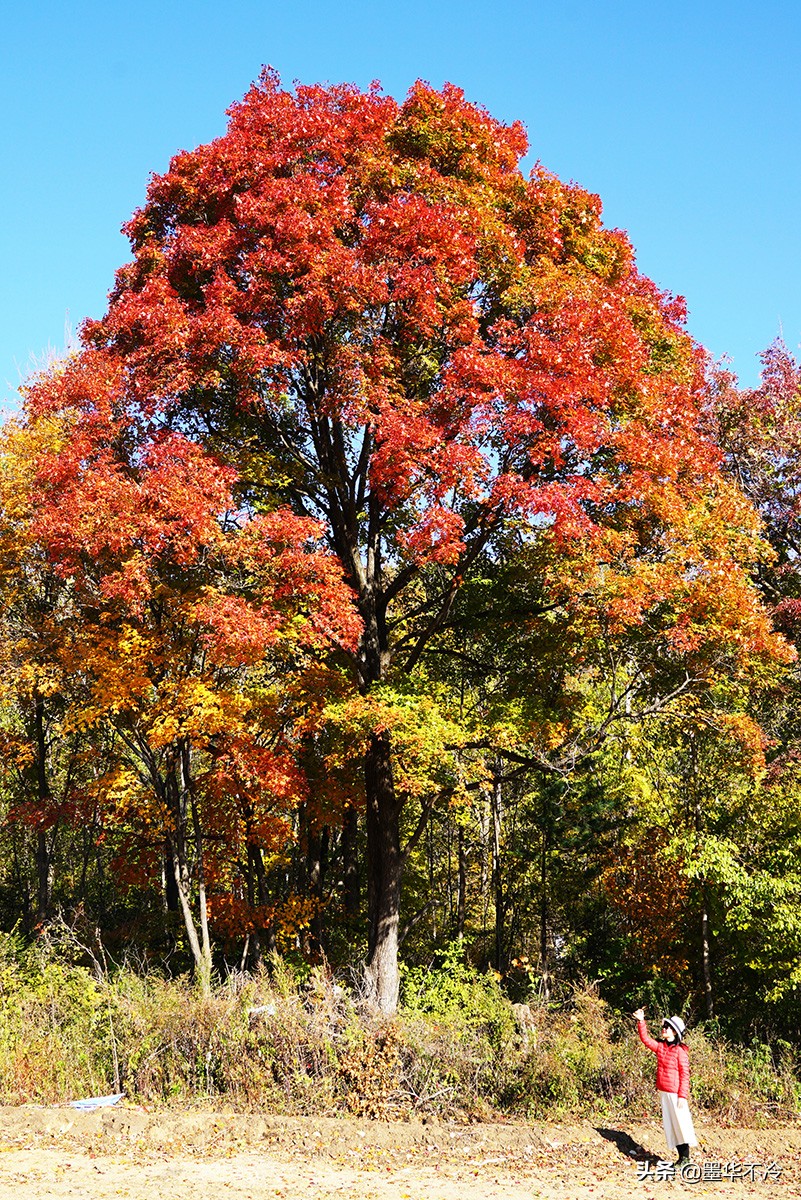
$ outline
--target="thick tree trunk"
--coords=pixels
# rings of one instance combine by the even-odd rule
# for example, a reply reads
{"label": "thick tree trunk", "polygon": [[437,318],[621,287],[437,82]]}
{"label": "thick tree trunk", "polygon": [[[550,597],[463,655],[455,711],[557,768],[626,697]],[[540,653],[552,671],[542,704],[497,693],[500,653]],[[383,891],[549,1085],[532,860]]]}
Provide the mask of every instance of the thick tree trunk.
{"label": "thick tree trunk", "polygon": [[402,865],[399,827],[400,807],[395,792],[392,773],[390,739],[386,733],[372,734],[365,761],[365,780],[367,804],[368,886],[369,940],[365,976],[368,1001],[383,1013],[392,1014],[397,1008],[399,992],[398,947],[398,930]]}

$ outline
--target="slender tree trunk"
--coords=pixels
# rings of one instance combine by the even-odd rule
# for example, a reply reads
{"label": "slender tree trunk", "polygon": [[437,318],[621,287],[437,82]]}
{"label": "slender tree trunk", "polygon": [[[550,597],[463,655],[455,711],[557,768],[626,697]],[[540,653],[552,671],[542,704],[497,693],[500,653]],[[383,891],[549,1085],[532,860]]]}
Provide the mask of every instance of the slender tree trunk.
{"label": "slender tree trunk", "polygon": [[[434,837],[433,822],[428,821],[426,834],[429,895],[433,902],[437,893],[435,884],[434,855]],[[435,944],[438,938],[437,904],[432,902],[431,911],[431,927],[432,938]]]}
{"label": "slender tree trunk", "polygon": [[202,950],[196,924],[192,910],[190,878],[187,862],[174,846],[173,859],[173,868],[176,886],[188,941],[195,965],[196,973],[202,985]]}
{"label": "slender tree trunk", "polygon": [[164,857],[164,905],[167,912],[177,912],[179,908],[179,896],[173,866],[173,851],[172,842],[168,834],[165,840]]}
{"label": "slender tree trunk", "polygon": [[36,923],[40,924],[45,921],[50,907],[51,893],[51,865],[46,832],[41,830],[37,832],[36,853],[37,875],[37,900]]}
{"label": "slender tree trunk", "polygon": [[[399,992],[398,946],[402,861],[400,845],[400,816],[402,805],[395,792],[390,737],[386,731],[371,733],[364,764],[367,846],[368,952],[365,974],[366,1000],[383,1013],[393,1014],[397,1007]],[[363,573],[364,586],[361,590],[360,606],[364,627],[360,650],[360,686],[365,694],[384,678],[390,662],[385,604],[381,592],[381,568],[379,508],[372,495],[369,501],[369,523],[367,559]]]}
{"label": "slender tree trunk", "polygon": [[310,933],[320,950],[324,951],[323,942],[323,906],[324,886],[328,863],[330,834],[328,826],[324,826],[318,835],[309,830],[308,836],[308,886],[311,897],[318,902],[310,923]]}
{"label": "slender tree trunk", "polygon": [[492,877],[495,913],[495,967],[500,973],[503,969],[503,938],[504,902],[500,852],[501,840],[502,805],[502,793],[500,780],[496,778],[493,783],[491,796],[492,834]]}
{"label": "slender tree trunk", "polygon": [[453,873],[452,865],[453,822],[449,814],[445,822],[445,830],[447,854],[447,886],[448,908],[448,926],[453,929],[454,915]]}
{"label": "slender tree trunk", "polygon": [[549,841],[547,826],[544,820],[542,830],[540,872],[540,957],[541,991],[543,999],[547,1001],[550,997],[550,976],[548,966],[548,918],[549,914],[548,897],[548,874],[547,870]]}
{"label": "slender tree trunk", "polygon": [[345,812],[342,831],[343,885],[345,915],[353,920],[359,913],[360,890],[359,868],[357,852],[358,814],[356,809],[349,805]]}
{"label": "slender tree trunk", "polygon": [[368,876],[368,904],[369,926],[368,955],[365,975],[368,1000],[383,1013],[392,1014],[396,1010],[399,996],[398,931],[401,886],[400,807],[395,792],[392,772],[390,739],[386,733],[372,734],[365,762],[365,776],[367,807]]}
{"label": "slender tree trunk", "polygon": [[317,898],[322,896],[327,859],[328,829],[325,825],[319,833],[314,832],[307,824],[306,856],[307,874],[307,889],[310,896]]}
{"label": "slender tree trunk", "polygon": [[77,890],[77,895],[79,903],[84,903],[86,899],[86,886],[88,873],[89,863],[91,855],[92,843],[96,835],[95,829],[84,827],[82,833],[82,841],[81,868]]}
{"label": "slender tree trunk", "polygon": [[13,865],[12,878],[14,882],[14,894],[19,903],[22,920],[26,934],[30,934],[32,925],[31,916],[31,901],[28,872],[22,869],[20,859],[20,849],[18,843],[18,830],[16,825],[11,825],[12,847],[12,861]]}
{"label": "slender tree trunk", "polygon": [[[37,889],[36,923],[41,924],[47,917],[51,906],[52,890],[52,857],[48,846],[47,831],[41,828],[37,833],[36,853]],[[43,697],[36,696],[34,710],[35,735],[37,752],[36,763],[37,802],[43,819],[50,801],[50,795],[47,776],[47,752]]]}
{"label": "slender tree trunk", "polygon": [[245,833],[247,852],[246,876],[248,904],[254,916],[254,928],[248,939],[250,961],[255,969],[261,961],[263,949],[269,954],[275,951],[275,936],[273,926],[260,925],[256,919],[256,909],[265,910],[268,904],[269,888],[262,850],[257,841],[254,829],[254,814],[252,806],[248,801],[244,808]]}
{"label": "slender tree trunk", "polygon": [[[208,996],[211,990],[211,949],[208,926],[203,859],[203,848],[199,817],[194,800],[188,760],[188,748],[183,745],[178,748],[177,758],[167,780],[166,791],[173,794],[172,809],[176,816],[176,826],[172,840],[174,877],[188,941],[194,962],[196,980],[202,994]],[[192,884],[188,859],[189,817],[191,813],[197,861],[198,909],[200,932],[192,910]]]}
{"label": "slender tree trunk", "polygon": [[458,827],[458,891],[456,935],[461,938],[464,934],[466,917],[466,899],[467,865],[464,830],[460,823]]}
{"label": "slender tree trunk", "polygon": [[201,957],[198,974],[198,982],[204,996],[210,994],[211,986],[212,954],[208,921],[208,912],[205,877],[205,865],[202,827],[197,806],[191,767],[189,746],[185,742],[181,751],[181,777],[182,787],[187,793],[191,812],[197,860],[198,903],[201,933]]}
{"label": "slender tree trunk", "polygon": [[[248,847],[249,861],[255,873],[258,895],[258,904],[263,908],[267,906],[269,890],[266,871],[261,847],[254,843],[250,842]],[[268,954],[274,953],[276,949],[276,941],[274,925],[262,927],[261,934],[256,937],[256,956],[254,961],[258,962],[262,949]]]}
{"label": "slender tree trunk", "polygon": [[479,820],[481,839],[481,874],[480,885],[482,912],[482,937],[486,942],[488,922],[490,864],[490,837],[489,833],[490,821],[487,807],[483,802],[480,807]]}
{"label": "slender tree trunk", "polygon": [[[707,891],[705,878],[700,879],[701,906],[700,927],[701,945],[701,959],[705,1014],[708,1019],[712,1019],[714,1014],[712,975],[709,928]],[[690,746],[690,756],[694,797],[694,825],[696,840],[699,847],[703,836],[703,819],[700,782],[698,774],[697,748],[693,737]]]}
{"label": "slender tree trunk", "polygon": [[[255,847],[247,841],[247,860],[244,866],[248,906],[253,913],[257,907],[256,888],[256,874],[254,858]],[[261,941],[254,921],[254,929],[246,935],[243,952],[242,970],[246,970],[249,958],[254,968],[259,965],[261,954]]]}
{"label": "slender tree trunk", "polygon": [[702,951],[702,962],[704,995],[705,1013],[708,1020],[712,1019],[714,1015],[713,993],[711,963],[708,912],[705,889],[702,889],[701,935]]}

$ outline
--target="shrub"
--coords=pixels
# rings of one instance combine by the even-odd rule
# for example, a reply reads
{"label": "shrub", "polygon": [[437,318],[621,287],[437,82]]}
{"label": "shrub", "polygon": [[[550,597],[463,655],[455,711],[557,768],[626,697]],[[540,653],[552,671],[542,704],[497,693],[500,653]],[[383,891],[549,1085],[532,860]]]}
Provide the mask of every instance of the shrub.
{"label": "shrub", "polygon": [[422,1016],[447,1024],[457,1031],[482,1030],[496,1050],[503,1050],[516,1033],[511,1004],[501,989],[498,976],[492,972],[481,974],[465,959],[462,942],[457,939],[443,950],[435,967],[402,967],[402,1008],[406,1014]]}
{"label": "shrub", "polygon": [[92,1094],[105,1085],[113,1055],[109,1007],[103,990],[88,971],[52,957],[43,947],[27,947],[16,934],[0,933],[0,1093],[5,1103],[56,1102],[68,1095]]}
{"label": "shrub", "polygon": [[[92,969],[69,961],[62,946],[26,946],[15,934],[0,934],[0,1103],[53,1103],[121,1089],[132,1099],[155,1105],[223,1104],[238,1109],[321,1115],[344,1113],[381,1117],[434,1113],[453,1119],[491,1119],[503,1113],[546,1119],[586,1115],[635,1119],[656,1114],[653,1057],[641,1048],[630,1019],[611,1010],[591,985],[577,988],[557,1004],[534,1007],[525,1037],[517,1035],[513,1010],[493,974],[481,975],[464,961],[458,943],[448,949],[438,964],[404,971],[402,1008],[392,1022],[361,1011],[354,994],[319,967],[299,975],[281,959],[251,976],[235,973],[204,998],[186,977],[174,979],[95,961]],[[695,1106],[713,1118],[749,1124],[799,1116],[801,1085],[794,1048],[786,1043],[740,1047],[725,1044],[714,1029],[697,1028],[689,1034]]]}

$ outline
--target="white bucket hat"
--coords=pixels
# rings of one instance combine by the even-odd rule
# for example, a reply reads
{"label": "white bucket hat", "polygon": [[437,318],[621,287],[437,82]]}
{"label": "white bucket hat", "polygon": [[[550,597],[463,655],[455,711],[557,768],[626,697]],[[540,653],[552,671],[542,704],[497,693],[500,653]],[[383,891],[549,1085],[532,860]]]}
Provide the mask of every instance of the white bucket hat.
{"label": "white bucket hat", "polygon": [[682,1041],[687,1027],[681,1017],[677,1016],[663,1018],[663,1024],[667,1024],[673,1029],[676,1034],[678,1041]]}

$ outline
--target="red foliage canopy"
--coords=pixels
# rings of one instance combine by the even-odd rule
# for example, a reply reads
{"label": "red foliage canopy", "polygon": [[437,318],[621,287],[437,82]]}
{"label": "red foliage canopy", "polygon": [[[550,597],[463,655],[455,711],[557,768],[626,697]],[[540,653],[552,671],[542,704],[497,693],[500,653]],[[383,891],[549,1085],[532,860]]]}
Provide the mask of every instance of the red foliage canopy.
{"label": "red foliage canopy", "polygon": [[386,552],[412,570],[429,560],[456,567],[502,518],[518,513],[563,540],[627,522],[622,512],[666,487],[693,487],[714,468],[715,455],[697,434],[697,399],[703,385],[702,356],[682,330],[684,307],[637,272],[626,235],[602,228],[599,199],[538,169],[526,180],[517,167],[527,143],[520,124],[506,127],[466,101],[459,88],[416,85],[402,105],[372,89],[301,87],[289,94],[269,71],[231,112],[228,132],[210,144],[175,156],[168,173],[152,180],[146,204],[127,225],[136,258],[119,272],[107,317],[84,328],[84,341],[121,365],[126,403],[148,420],[179,420],[208,437],[225,428],[226,453],[242,465],[255,435],[283,473],[286,492],[322,517],[356,591],[376,590],[368,556]]}

